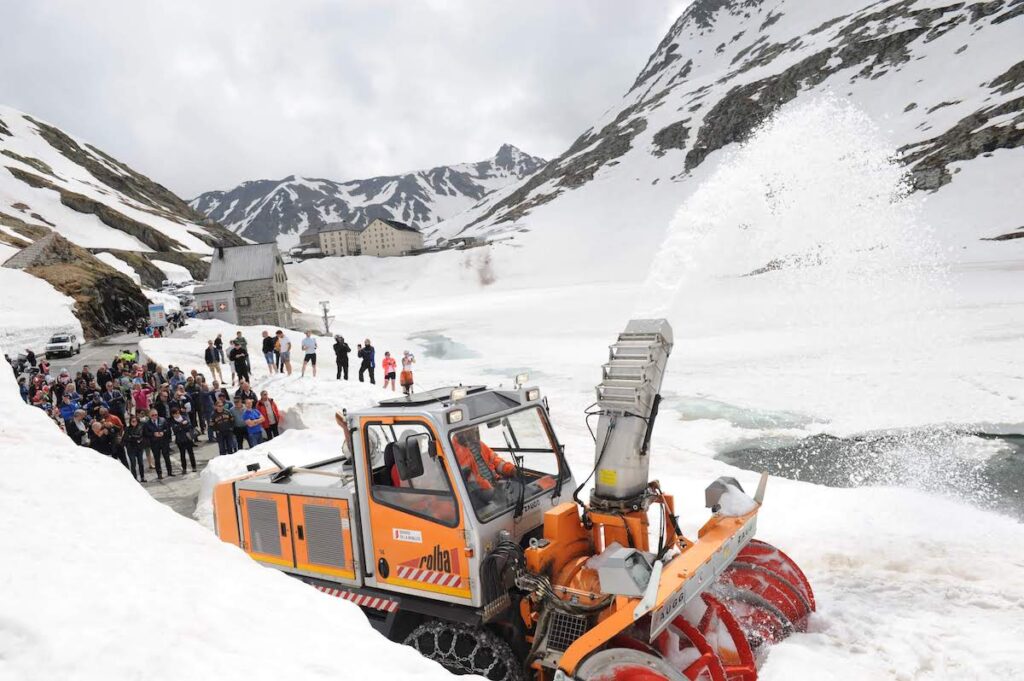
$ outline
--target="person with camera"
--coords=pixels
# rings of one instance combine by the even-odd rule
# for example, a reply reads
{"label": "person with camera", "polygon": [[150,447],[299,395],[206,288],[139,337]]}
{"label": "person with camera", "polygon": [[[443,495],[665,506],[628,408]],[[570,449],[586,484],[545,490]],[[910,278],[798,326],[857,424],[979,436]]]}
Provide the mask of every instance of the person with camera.
{"label": "person with camera", "polygon": [[344,380],[348,381],[349,359],[350,347],[341,335],[336,335],[333,347],[335,353],[336,359],[337,372],[336,379],[339,380],[344,376]]}

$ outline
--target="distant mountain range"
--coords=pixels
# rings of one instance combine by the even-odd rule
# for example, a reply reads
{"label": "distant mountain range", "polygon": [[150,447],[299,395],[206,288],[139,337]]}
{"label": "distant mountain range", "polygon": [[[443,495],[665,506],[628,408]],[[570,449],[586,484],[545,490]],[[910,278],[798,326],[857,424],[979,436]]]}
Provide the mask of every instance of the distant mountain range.
{"label": "distant mountain range", "polygon": [[396,175],[345,181],[290,176],[281,180],[257,180],[245,182],[231,190],[206,192],[189,201],[191,208],[222,224],[237,234],[257,242],[276,240],[284,248],[297,244],[300,234],[333,222],[344,222],[357,226],[364,226],[376,218],[395,219],[422,229],[431,226],[468,208],[489,193],[529,176],[545,164],[545,160],[525,153],[510,144],[503,144],[493,157],[479,162],[443,166]]}

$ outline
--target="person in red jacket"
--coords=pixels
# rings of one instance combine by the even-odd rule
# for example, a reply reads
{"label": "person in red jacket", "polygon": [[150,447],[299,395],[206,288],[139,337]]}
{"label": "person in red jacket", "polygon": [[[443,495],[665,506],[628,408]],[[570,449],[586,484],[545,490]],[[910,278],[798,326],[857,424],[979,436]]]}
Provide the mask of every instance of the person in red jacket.
{"label": "person in red jacket", "polygon": [[283,422],[283,418],[274,400],[270,398],[267,391],[263,390],[260,394],[260,400],[256,406],[263,418],[263,424],[267,434],[267,440],[272,439],[280,434],[279,429],[280,424]]}
{"label": "person in red jacket", "polygon": [[384,372],[384,382],[383,387],[386,391],[390,381],[391,390],[394,392],[396,389],[396,382],[397,362],[391,355],[389,351],[385,351],[385,356],[382,361],[382,368]]}

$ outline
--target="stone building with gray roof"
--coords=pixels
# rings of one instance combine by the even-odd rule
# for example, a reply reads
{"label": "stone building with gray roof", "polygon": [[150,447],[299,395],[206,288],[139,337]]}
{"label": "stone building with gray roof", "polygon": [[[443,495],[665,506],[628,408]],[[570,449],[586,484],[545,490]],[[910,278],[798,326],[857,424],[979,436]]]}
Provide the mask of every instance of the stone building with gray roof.
{"label": "stone building with gray roof", "polygon": [[196,287],[194,294],[197,313],[200,318],[217,319],[240,325],[268,325],[286,327],[292,326],[292,310],[289,297],[287,279],[283,261],[275,242],[215,248],[210,265],[210,276],[204,284]]}

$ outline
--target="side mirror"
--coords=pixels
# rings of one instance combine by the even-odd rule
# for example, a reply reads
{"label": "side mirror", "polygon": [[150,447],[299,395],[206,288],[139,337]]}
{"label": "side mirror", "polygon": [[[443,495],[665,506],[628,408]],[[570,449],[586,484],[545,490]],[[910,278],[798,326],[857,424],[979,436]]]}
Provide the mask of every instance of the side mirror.
{"label": "side mirror", "polygon": [[423,475],[424,471],[423,460],[423,455],[434,455],[434,443],[428,434],[421,433],[404,437],[394,449],[395,455],[395,463],[397,467],[399,478],[404,481],[412,480]]}

